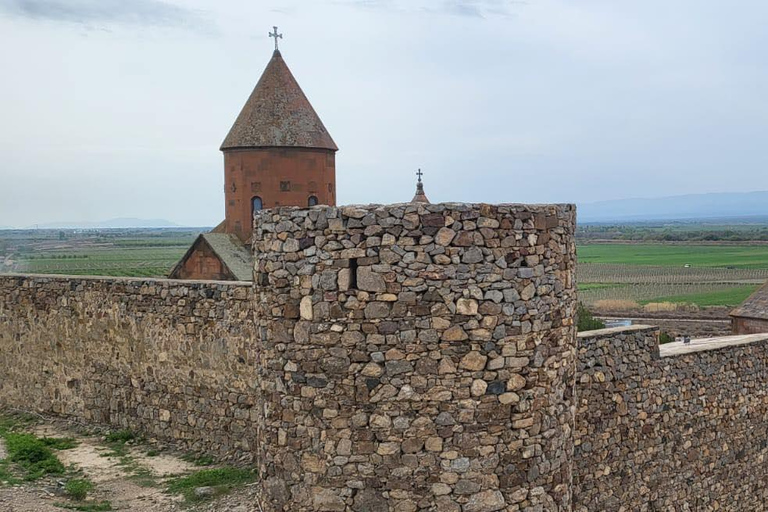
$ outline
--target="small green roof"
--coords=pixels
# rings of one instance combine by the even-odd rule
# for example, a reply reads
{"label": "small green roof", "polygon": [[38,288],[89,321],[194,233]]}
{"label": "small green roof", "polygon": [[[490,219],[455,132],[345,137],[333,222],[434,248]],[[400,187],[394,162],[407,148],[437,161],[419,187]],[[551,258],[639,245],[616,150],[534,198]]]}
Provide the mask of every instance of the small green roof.
{"label": "small green roof", "polygon": [[730,316],[747,318],[768,320],[768,282],[756,291],[739,306],[730,313]]}
{"label": "small green roof", "polygon": [[253,281],[253,268],[254,262],[250,247],[239,239],[236,235],[224,233],[215,233],[211,232],[201,234],[171,271],[169,275],[172,279],[184,263],[201,243],[206,243],[216,255],[235,280],[240,281]]}

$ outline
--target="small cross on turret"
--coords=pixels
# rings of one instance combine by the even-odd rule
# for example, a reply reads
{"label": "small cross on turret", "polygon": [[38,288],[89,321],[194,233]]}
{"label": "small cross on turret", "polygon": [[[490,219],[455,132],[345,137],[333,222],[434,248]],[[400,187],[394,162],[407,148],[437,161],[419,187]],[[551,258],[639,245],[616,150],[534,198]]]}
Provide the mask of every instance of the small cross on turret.
{"label": "small cross on turret", "polygon": [[275,39],[275,51],[278,51],[278,39],[282,39],[283,35],[278,33],[278,28],[277,26],[273,26],[273,28],[274,32],[269,32],[269,37],[274,37]]}
{"label": "small cross on turret", "polygon": [[424,187],[422,181],[423,173],[419,167],[416,173],[418,178],[416,190],[416,193],[414,197],[411,202],[414,203],[425,203],[429,204],[429,201],[426,196],[424,191]]}

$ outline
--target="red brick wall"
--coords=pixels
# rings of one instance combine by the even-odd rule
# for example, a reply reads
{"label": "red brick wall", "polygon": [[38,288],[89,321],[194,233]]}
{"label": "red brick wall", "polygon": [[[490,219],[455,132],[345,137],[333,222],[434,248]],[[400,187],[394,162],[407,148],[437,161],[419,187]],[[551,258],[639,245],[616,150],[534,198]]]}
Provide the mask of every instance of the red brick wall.
{"label": "red brick wall", "polygon": [[307,206],[309,197],[315,195],[318,199],[318,204],[336,205],[335,152],[330,150],[297,148],[261,148],[263,149],[229,150],[224,152],[225,182],[226,232],[236,234],[243,240],[248,240],[252,231],[252,212],[251,201],[254,196],[261,197],[264,209],[277,206]]}
{"label": "red brick wall", "polygon": [[206,244],[197,244],[189,258],[184,262],[182,266],[172,277],[175,279],[218,280],[234,280],[234,278],[224,267],[220,260]]}
{"label": "red brick wall", "polygon": [[768,320],[764,320],[736,317],[732,317],[732,326],[733,334],[747,334],[768,333]]}

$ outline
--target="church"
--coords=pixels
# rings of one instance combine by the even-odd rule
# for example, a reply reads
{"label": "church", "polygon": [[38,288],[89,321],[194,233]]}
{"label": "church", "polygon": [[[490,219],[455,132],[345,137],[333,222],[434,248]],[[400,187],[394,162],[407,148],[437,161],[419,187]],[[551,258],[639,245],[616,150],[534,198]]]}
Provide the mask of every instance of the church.
{"label": "church", "polygon": [[[317,205],[336,206],[336,144],[285,62],[278,47],[278,39],[283,37],[274,26],[275,49],[272,57],[220,147],[224,155],[224,183],[225,219],[209,233],[201,234],[171,271],[168,277],[176,279],[223,280],[252,281],[253,259],[250,246],[254,210],[284,206],[310,207]],[[414,202],[429,202],[424,192],[420,169]]]}

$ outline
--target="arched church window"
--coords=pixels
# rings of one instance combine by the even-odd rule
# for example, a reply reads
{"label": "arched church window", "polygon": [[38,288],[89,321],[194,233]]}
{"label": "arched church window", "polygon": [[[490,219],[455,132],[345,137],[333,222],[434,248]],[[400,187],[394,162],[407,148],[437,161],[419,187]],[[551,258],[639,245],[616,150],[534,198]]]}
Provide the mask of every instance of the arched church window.
{"label": "arched church window", "polygon": [[308,198],[308,206],[314,206],[318,204],[318,198],[315,196],[313,195]]}
{"label": "arched church window", "polygon": [[252,217],[256,211],[259,211],[263,209],[263,205],[262,200],[259,196],[254,196],[251,201],[252,201]]}

